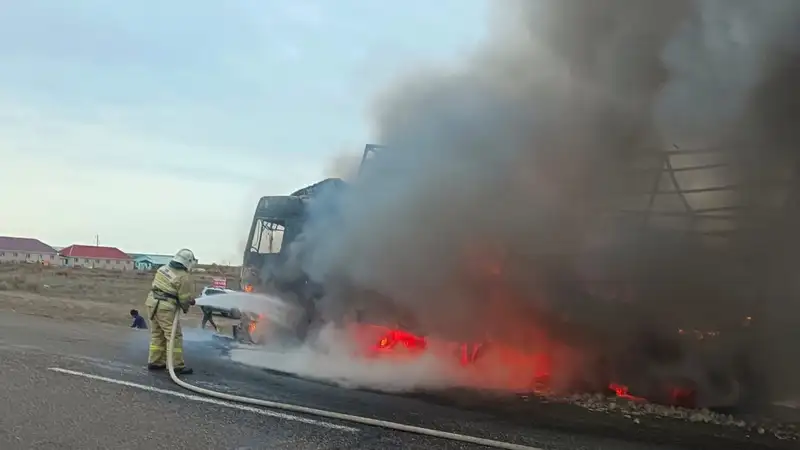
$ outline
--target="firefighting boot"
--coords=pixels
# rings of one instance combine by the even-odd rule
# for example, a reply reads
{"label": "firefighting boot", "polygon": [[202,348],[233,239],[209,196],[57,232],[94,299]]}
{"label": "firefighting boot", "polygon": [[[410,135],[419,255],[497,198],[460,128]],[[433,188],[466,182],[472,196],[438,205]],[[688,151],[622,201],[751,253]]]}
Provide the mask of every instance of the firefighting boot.
{"label": "firefighting boot", "polygon": [[177,376],[178,375],[190,375],[193,373],[193,369],[188,367],[183,366],[185,367],[176,367],[174,370]]}
{"label": "firefighting boot", "polygon": [[147,370],[150,371],[157,371],[164,370],[166,369],[166,365],[162,364],[157,364],[149,363],[147,366]]}

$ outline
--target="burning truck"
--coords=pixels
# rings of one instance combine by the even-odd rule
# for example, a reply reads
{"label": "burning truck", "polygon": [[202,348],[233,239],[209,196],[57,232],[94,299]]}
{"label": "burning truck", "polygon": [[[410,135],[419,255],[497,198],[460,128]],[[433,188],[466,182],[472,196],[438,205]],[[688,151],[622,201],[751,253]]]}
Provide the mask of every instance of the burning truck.
{"label": "burning truck", "polygon": [[[470,312],[481,311],[482,318],[466,332],[444,324],[432,326],[424,317],[389,296],[332,272],[323,277],[310,275],[316,244],[305,236],[317,216],[325,214],[327,227],[342,220],[341,200],[368,174],[374,160],[380,173],[382,146],[366,145],[357,179],[351,184],[333,177],[285,196],[269,196],[259,199],[248,238],[242,266],[242,291],[271,294],[287,299],[304,313],[293,330],[274,338],[303,342],[313,338],[314,330],[331,323],[351,329],[366,358],[433,354],[456,361],[465,368],[482,365],[495,373],[502,368],[503,376],[475,382],[474,387],[526,391],[597,392],[679,406],[722,408],[751,407],[768,396],[758,369],[758,349],[765,331],[758,319],[767,313],[759,296],[765,292],[751,290],[770,268],[759,266],[759,241],[740,231],[757,225],[782,226],[781,215],[759,203],[759,223],[750,221],[753,204],[736,193],[743,187],[731,183],[714,184],[719,178],[695,175],[748,163],[727,150],[662,150],[645,153],[626,169],[642,189],[625,196],[623,204],[603,205],[595,212],[599,228],[613,222],[614,236],[596,233],[580,254],[536,254],[534,265],[509,249],[493,246],[491,240],[482,241],[456,256],[464,261],[463,272],[472,296],[484,301]],[[698,303],[694,293],[707,286],[685,286],[698,278],[684,271],[708,271],[708,285],[731,282],[718,277],[738,276],[743,288],[724,302]],[[536,277],[536,293],[514,291],[511,279]],[[540,303],[514,300],[525,295],[558,298],[558,309]],[[714,272],[715,264],[733,259],[742,261],[738,272]],[[656,262],[638,256],[643,252],[659,255],[657,263],[674,270],[653,273],[647,265]],[[774,204],[782,205],[791,189],[791,182],[779,182]],[[689,245],[704,250],[690,255],[675,250]],[[661,250],[641,249],[653,243],[656,236]],[[335,228],[330,228],[325,239],[337,239]],[[650,299],[654,292],[675,300]],[[450,313],[457,324],[459,310]],[[698,178],[712,185],[697,185]]]}

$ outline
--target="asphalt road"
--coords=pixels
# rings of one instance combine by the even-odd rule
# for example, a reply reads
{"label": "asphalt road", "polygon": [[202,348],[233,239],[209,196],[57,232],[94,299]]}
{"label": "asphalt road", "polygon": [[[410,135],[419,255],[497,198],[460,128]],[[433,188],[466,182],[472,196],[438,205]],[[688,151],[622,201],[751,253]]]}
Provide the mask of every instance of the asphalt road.
{"label": "asphalt road", "polygon": [[[198,396],[175,385],[166,374],[150,374],[144,369],[147,347],[147,332],[101,325],[71,323],[10,313],[0,313],[0,449],[23,449],[297,449],[461,449],[486,448],[445,439],[311,416],[226,403]],[[506,419],[498,415],[439,404],[427,400],[345,389],[237,365],[225,359],[225,349],[211,342],[193,342],[187,338],[186,356],[197,372],[186,380],[199,386],[221,391],[437,430],[529,446],[534,449],[593,449],[636,450],[689,448],[632,442],[621,431],[615,438],[575,432]]]}

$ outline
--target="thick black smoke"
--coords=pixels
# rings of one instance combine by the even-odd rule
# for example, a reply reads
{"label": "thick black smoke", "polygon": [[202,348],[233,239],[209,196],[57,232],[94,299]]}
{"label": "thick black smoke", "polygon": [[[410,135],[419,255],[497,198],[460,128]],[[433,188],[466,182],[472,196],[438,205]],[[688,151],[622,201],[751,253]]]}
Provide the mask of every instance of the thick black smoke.
{"label": "thick black smoke", "polygon": [[[395,86],[379,100],[375,114],[380,142],[390,147],[341,199],[338,215],[316,213],[298,243],[309,275],[327,286],[326,314],[378,305],[415,328],[457,339],[490,338],[532,347],[545,345],[529,338],[531,329],[544,330],[551,340],[582,349],[582,376],[603,372],[643,387],[666,377],[691,378],[710,393],[716,371],[752,381],[761,400],[798,388],[798,362],[794,352],[800,315],[797,219],[793,202],[800,115],[800,3],[795,0],[530,0],[499,2],[491,39],[460,67],[419,75]],[[713,344],[687,344],[677,329],[720,332]],[[688,189],[737,185],[737,189],[674,195],[675,185]],[[660,176],[657,169],[700,165],[706,168]],[[651,200],[651,190],[668,191]],[[725,149],[707,154],[693,149]]]}

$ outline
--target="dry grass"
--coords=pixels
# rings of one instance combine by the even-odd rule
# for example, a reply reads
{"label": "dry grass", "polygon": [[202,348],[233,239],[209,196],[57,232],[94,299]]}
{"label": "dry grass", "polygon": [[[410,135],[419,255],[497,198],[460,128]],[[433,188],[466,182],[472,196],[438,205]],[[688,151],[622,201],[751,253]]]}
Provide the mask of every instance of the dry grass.
{"label": "dry grass", "polygon": [[[52,267],[33,264],[0,264],[0,310],[12,310],[21,313],[72,320],[96,321],[127,326],[130,322],[129,310],[133,308],[144,310],[143,303],[150,288],[153,276],[153,272],[121,272],[93,269]],[[211,284],[212,274],[195,274],[195,290],[198,294],[203,286]],[[238,284],[238,279],[228,277],[229,287]],[[199,315],[193,308],[192,318],[196,321]]]}

